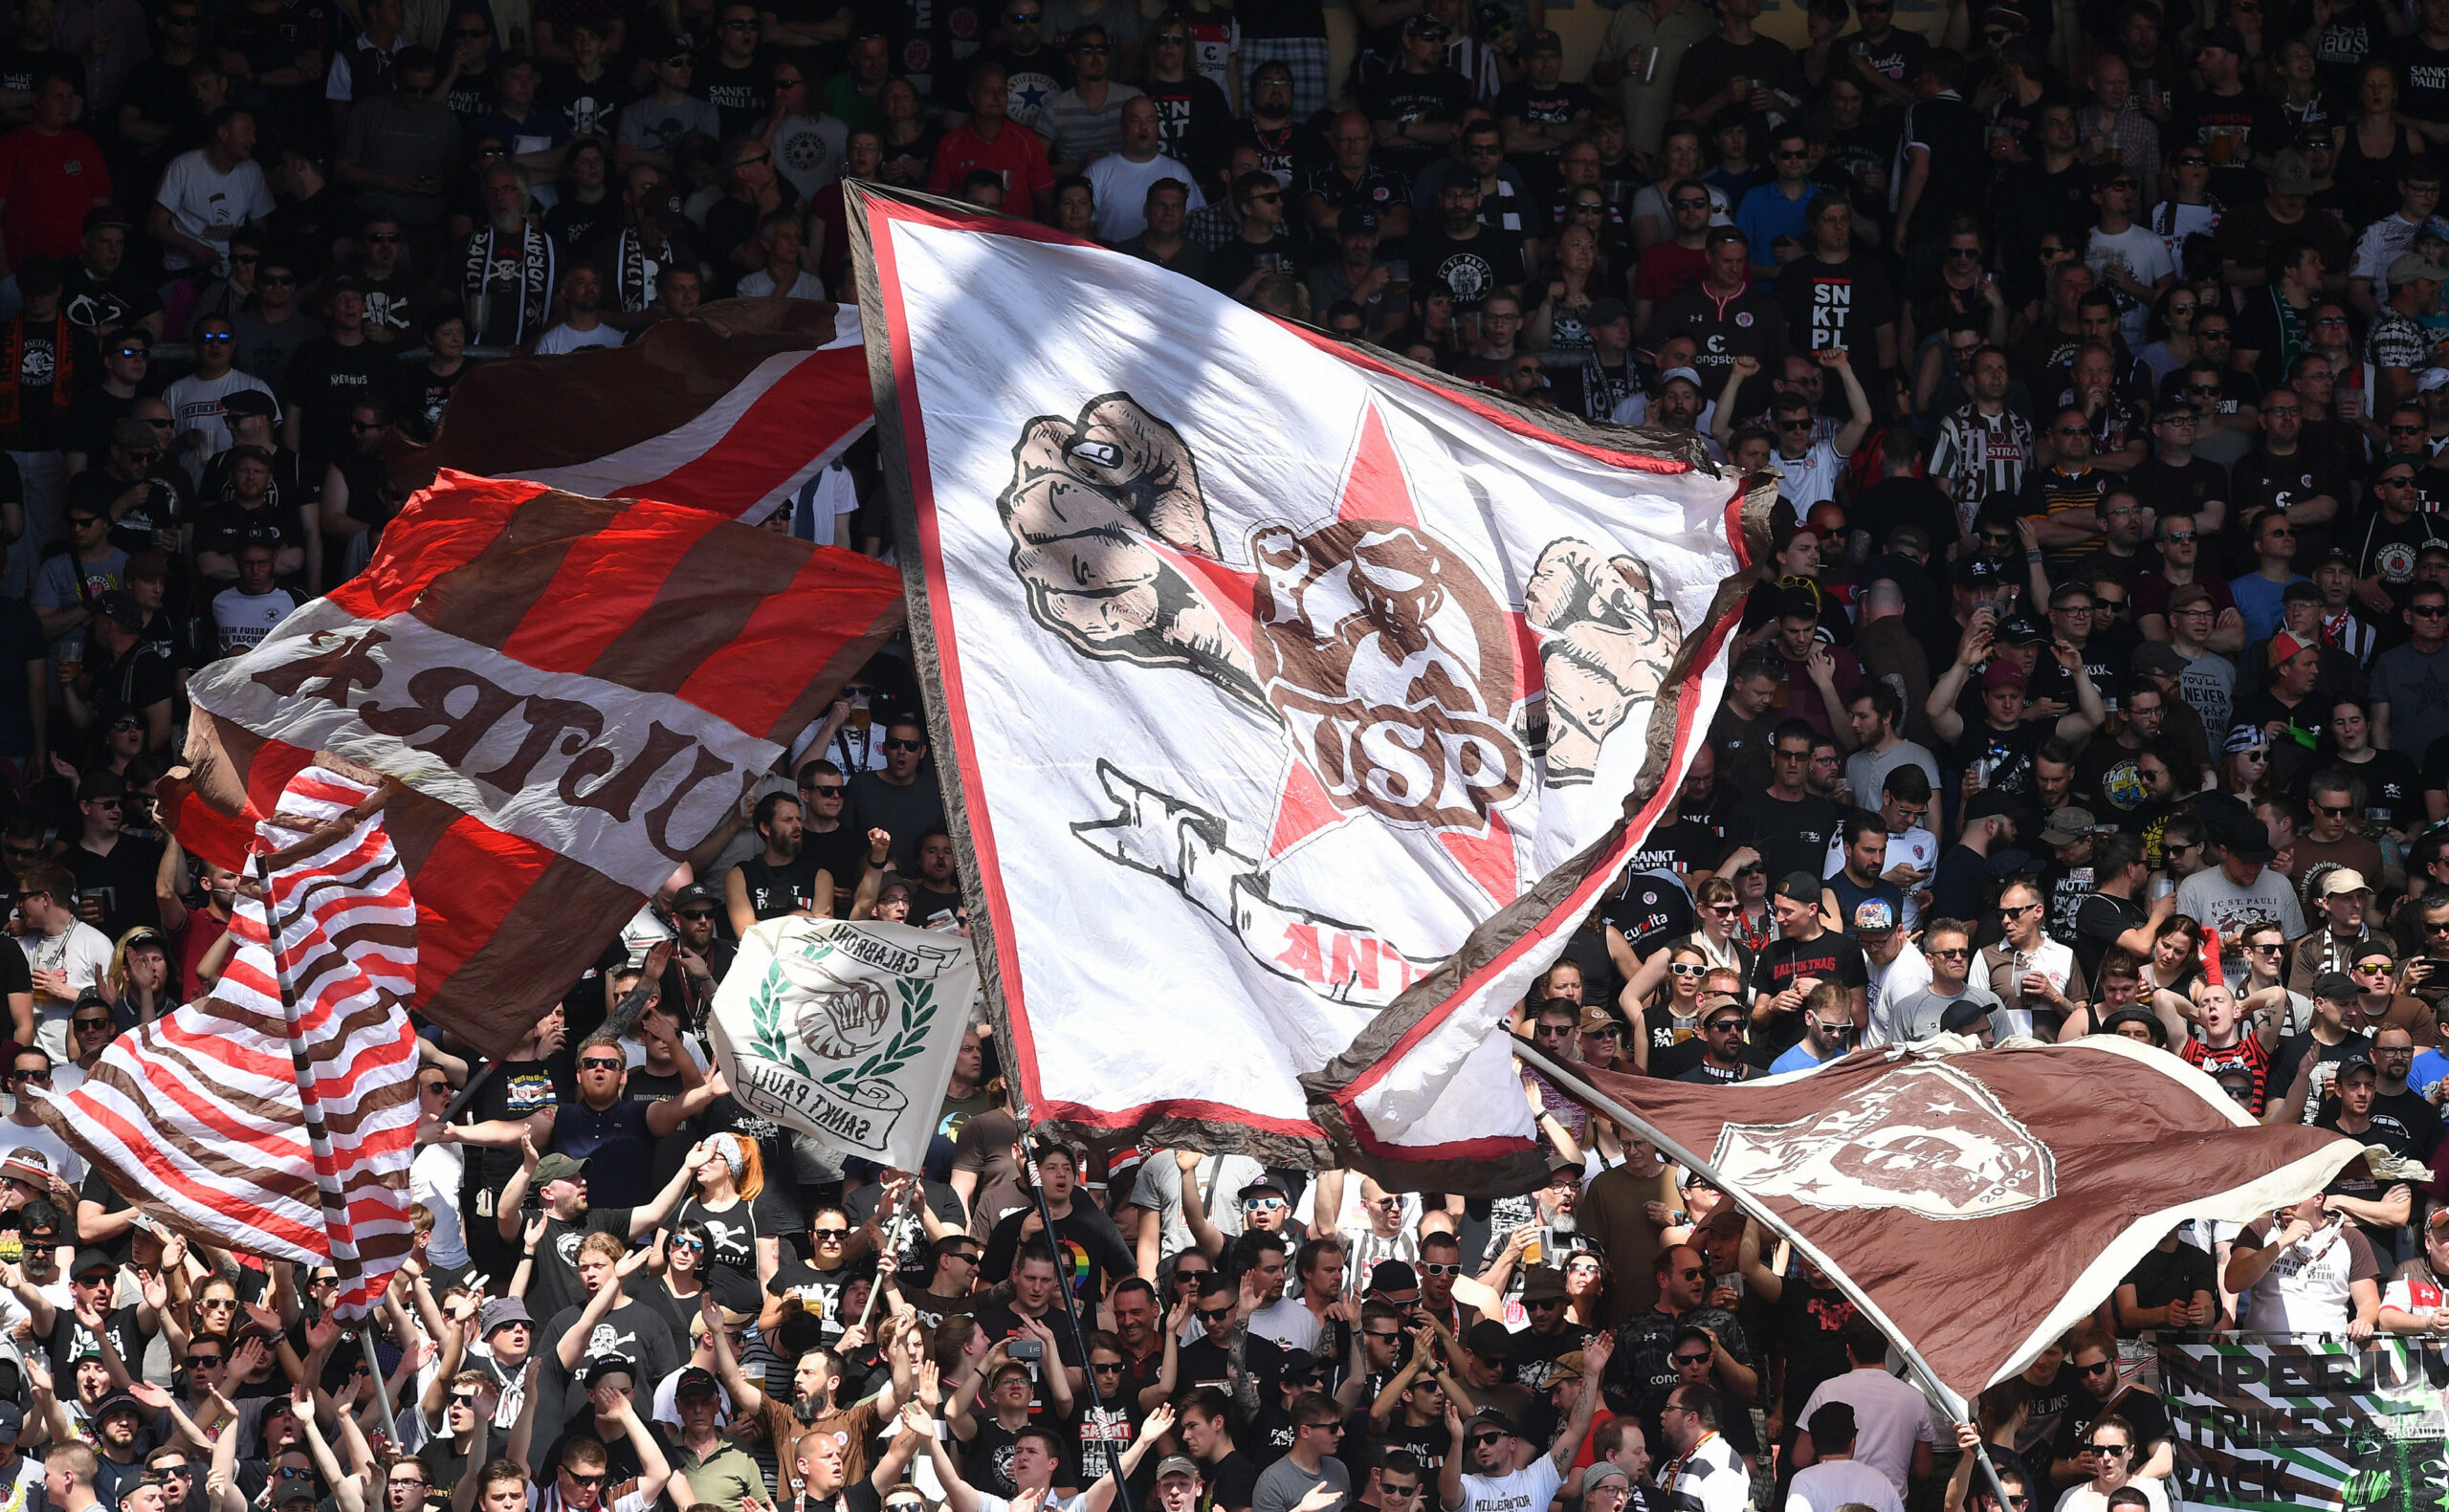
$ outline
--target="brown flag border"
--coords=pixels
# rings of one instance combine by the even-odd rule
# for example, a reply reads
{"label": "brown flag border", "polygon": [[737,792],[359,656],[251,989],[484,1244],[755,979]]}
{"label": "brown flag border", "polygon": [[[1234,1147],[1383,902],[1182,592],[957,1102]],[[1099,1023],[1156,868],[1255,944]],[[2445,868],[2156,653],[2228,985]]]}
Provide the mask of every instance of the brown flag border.
{"label": "brown flag border", "polygon": [[[1706,1088],[1666,1083],[1677,1099],[1722,1103],[1728,1124],[1741,1122],[1748,1093],[1831,1076],[1868,1082],[1905,1064],[1964,1063],[1974,1058],[2107,1054],[2168,1080],[2170,1094],[2185,1093],[2220,1125],[2193,1131],[2201,1142],[2225,1136],[2273,1148],[2286,1157],[2245,1181],[2205,1191],[2201,1151],[2169,1151],[2187,1170],[2169,1184],[2191,1190],[2173,1204],[2133,1211],[2032,1322],[2013,1331],[1986,1368],[1961,1359],[1968,1350],[1952,1343],[1935,1366],[1917,1330],[1900,1322],[1894,1295],[1886,1303],[1770,1202],[1728,1181],[1688,1141],[1668,1132],[1573,1063],[1559,1063],[1525,1041],[1514,1053],[1567,1092],[1728,1194],[1744,1212],[1796,1246],[1886,1333],[1926,1385],[1958,1420],[1970,1420],[1970,1403],[1980,1391],[2023,1369],[2042,1348],[2092,1313],[2168,1231],[2190,1216],[2245,1223],[2320,1190],[2364,1150],[2354,1139],[2296,1125],[2261,1126],[2244,1114],[2206,1074],[2163,1051],[2095,1034],[2073,1043],[1938,1054],[1897,1047],[1862,1050],[1814,1070]],[[2123,1129],[2168,1122],[2173,1096],[2159,1103],[2114,1110],[2101,1122]],[[2064,1107],[2087,1107],[2100,1099],[2103,1076],[2068,1073]],[[2051,1211],[2031,1218],[2061,1245],[2088,1215]],[[1882,1292],[1925,1288],[1938,1296],[1937,1277],[1914,1277],[1908,1272],[1883,1278]],[[1934,1246],[1908,1238],[1898,1248],[1960,1260],[1965,1246]],[[1960,1238],[1974,1238],[1976,1224],[2013,1221],[2014,1214],[1953,1221]],[[1646,1079],[1600,1073],[1606,1083],[1632,1088]],[[2054,1284],[2043,1279],[2037,1294],[2046,1296]],[[1982,1082],[1993,1096],[2006,1102],[1996,1085]],[[2007,1297],[2036,1294],[2026,1287]]]}
{"label": "brown flag border", "polygon": [[[1636,813],[1672,776],[1671,751],[1682,682],[1696,670],[1707,629],[1735,609],[1771,569],[1769,515],[1777,492],[1774,473],[1726,474],[1739,499],[1746,567],[1721,584],[1703,625],[1693,627],[1671,668],[1648,732],[1649,749],[1622,820],[1512,903],[1474,927],[1459,949],[1382,1009],[1353,1043],[1324,1067],[1300,1079],[1323,1139],[1279,1136],[1221,1116],[1164,1116],[1139,1120],[1127,1132],[1157,1143],[1251,1155],[1265,1164],[1298,1169],[1351,1167],[1424,1187],[1472,1195],[1504,1195],[1530,1189],[1544,1172],[1545,1158],[1536,1147],[1498,1159],[1392,1161],[1365,1150],[1336,1097],[1360,1073],[1381,1063],[1468,977],[1542,930],[1589,884],[1591,868],[1643,838],[1630,832]],[[913,547],[899,555],[915,663],[928,710],[931,740],[938,751],[955,750],[926,564],[893,345],[870,218],[871,199],[991,227],[996,218],[960,202],[868,181],[846,181],[846,204],[884,471],[899,537]],[[987,1009],[1025,1129],[1030,1125],[996,939],[999,927],[984,891],[960,762],[938,761],[948,828],[956,845]],[[1525,427],[1561,441],[1621,449],[1628,427],[1598,427],[1568,415],[1539,410],[1365,343],[1349,343],[1365,351],[1369,362],[1445,396],[1461,395],[1506,410]],[[1661,456],[1715,471],[1718,467],[1691,435],[1641,429],[1644,446]],[[1039,1124],[1076,1141],[1110,1142],[1124,1130],[1052,1117]],[[1532,948],[1561,948],[1561,930]]]}

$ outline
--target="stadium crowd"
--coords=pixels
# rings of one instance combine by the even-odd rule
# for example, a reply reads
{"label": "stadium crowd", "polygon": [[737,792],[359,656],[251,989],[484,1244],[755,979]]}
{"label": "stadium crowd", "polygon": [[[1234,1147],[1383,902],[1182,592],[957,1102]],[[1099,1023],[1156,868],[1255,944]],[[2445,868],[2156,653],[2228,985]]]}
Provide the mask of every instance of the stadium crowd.
{"label": "stadium crowd", "polygon": [[[1280,1512],[1996,1505],[1964,1449],[1988,1444],[2009,1503],[2165,1512],[2175,1464],[2167,1405],[2121,1370],[2121,1345],[2152,1333],[2434,1335],[2449,1329],[2449,1176],[2438,1176],[2449,910],[2449,225],[2436,218],[2449,120],[2449,0],[1959,2],[1933,38],[1897,28],[1891,0],[1815,0],[1800,48],[1754,31],[1760,0],[1627,0],[1576,80],[1539,0],[1360,0],[1350,68],[1335,68],[1315,0],[757,4],[719,0],[14,0],[0,55],[0,800],[19,952],[0,951],[10,1121],[0,1146],[0,1512],[411,1511],[1034,1512]],[[373,1367],[326,1315],[338,1278],[193,1245],[142,1221],[16,1095],[73,1086],[118,1035],[210,990],[226,963],[234,877],[187,858],[151,812],[192,668],[241,649],[358,567],[399,501],[382,448],[430,437],[474,348],[552,354],[613,343],[713,297],[849,294],[844,175],[946,193],[1114,246],[1224,292],[1586,420],[1647,423],[1782,481],[1772,574],[1748,607],[1724,706],[1666,822],[1514,1016],[1550,1057],[1728,1084],[1931,1035],[2120,1037],[2199,1066],[2254,1116],[2338,1129],[2397,1156],[2282,1215],[2173,1232],[2089,1321],[1953,1426],[1890,1371],[1877,1327],[1712,1190],[1526,1070],[1554,1158],[1540,1189],[1487,1202],[1171,1148],[1037,1149],[1033,1185],[991,1040],[964,1048],[924,1171],[849,1168],[732,1099],[700,1035],[740,931],[793,912],[963,926],[956,856],[907,660],[882,656],[749,803],[722,859],[673,883],[507,1060],[427,1037],[417,1253],[376,1314]],[[871,449],[799,512],[828,541],[889,548]]]}

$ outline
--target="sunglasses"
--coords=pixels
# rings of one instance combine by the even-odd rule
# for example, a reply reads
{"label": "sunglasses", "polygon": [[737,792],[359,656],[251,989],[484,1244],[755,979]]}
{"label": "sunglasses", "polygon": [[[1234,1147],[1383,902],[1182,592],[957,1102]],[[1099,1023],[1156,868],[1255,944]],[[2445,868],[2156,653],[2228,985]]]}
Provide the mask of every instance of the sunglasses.
{"label": "sunglasses", "polygon": [[618,1070],[624,1068],[625,1061],[615,1058],[589,1058],[579,1062],[579,1067],[584,1070]]}
{"label": "sunglasses", "polygon": [[1678,1352],[1671,1356],[1675,1364],[1682,1365],[1707,1364],[1713,1356],[1707,1352],[1692,1354]]}
{"label": "sunglasses", "polygon": [[1463,1268],[1458,1262],[1427,1262],[1423,1261],[1418,1267],[1424,1276],[1440,1278],[1458,1276]]}
{"label": "sunglasses", "polygon": [[915,752],[924,749],[925,744],[924,740],[907,740],[895,738],[889,738],[882,742],[883,749],[893,751]]}

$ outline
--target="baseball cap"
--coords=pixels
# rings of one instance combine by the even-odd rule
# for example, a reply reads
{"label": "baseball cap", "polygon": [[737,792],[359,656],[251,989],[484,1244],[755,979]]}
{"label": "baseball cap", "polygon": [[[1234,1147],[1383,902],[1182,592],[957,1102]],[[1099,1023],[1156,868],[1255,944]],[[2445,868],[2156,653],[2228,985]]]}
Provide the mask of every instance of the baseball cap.
{"label": "baseball cap", "polygon": [[[1483,1408],[1471,1414],[1465,1425],[1467,1437],[1472,1430],[1485,1426],[1493,1428],[1504,1435],[1512,1435],[1516,1431],[1511,1419],[1503,1413],[1493,1408]],[[1484,1320],[1470,1330],[1475,1336],[1481,1329],[1491,1327],[1503,1331],[1503,1325],[1490,1320]],[[1474,1345],[1474,1352],[1484,1352]]]}
{"label": "baseball cap", "polygon": [[1585,328],[1608,324],[1630,316],[1629,308],[1622,299],[1613,296],[1602,296],[1593,300],[1584,314],[1583,321]]}
{"label": "baseball cap", "polygon": [[1559,1298],[1565,1295],[1565,1285],[1563,1274],[1553,1266],[1541,1265],[1531,1267],[1524,1272],[1521,1298],[1524,1302]]}
{"label": "baseball cap", "polygon": [[2232,26],[2223,25],[2211,28],[2201,33],[2195,45],[2195,51],[2197,57],[2201,52],[2215,48],[2229,52],[2242,57],[2248,50],[2239,31]]}
{"label": "baseball cap", "polygon": [[2041,843],[2052,845],[2069,844],[2090,833],[2097,822],[2087,809],[2070,805],[2051,812],[2040,836]]}
{"label": "baseball cap", "polygon": [[574,1180],[579,1178],[588,1163],[587,1158],[574,1158],[563,1153],[556,1152],[542,1156],[537,1163],[531,1176],[531,1190],[539,1191],[548,1183],[559,1180]]}
{"label": "baseball cap", "polygon": [[2317,896],[2325,897],[2372,889],[2359,870],[2344,866],[2340,866],[2326,873],[2317,885]]}
{"label": "baseball cap", "polygon": [[702,883],[692,883],[679,889],[673,896],[672,908],[675,913],[686,908],[703,904],[719,906],[719,900],[713,890]]}
{"label": "baseball cap", "polygon": [[1969,1033],[1990,1020],[1991,1009],[1969,998],[1960,998],[1952,1003],[1942,1012],[1939,1028],[1948,1033]]}
{"label": "baseball cap", "polygon": [[118,1263],[109,1251],[97,1247],[88,1247],[77,1252],[71,1276],[79,1278],[99,1274],[111,1274],[116,1272]]}
{"label": "baseball cap", "polygon": [[226,416],[254,416],[269,418],[277,412],[276,403],[271,395],[260,390],[250,388],[239,388],[230,393],[221,401]]}
{"label": "baseball cap", "polygon": [[1415,15],[1405,22],[1402,29],[1402,35],[1407,38],[1419,37],[1444,40],[1450,34],[1445,23],[1433,14],[1424,12]]}
{"label": "baseball cap", "polygon": [[116,422],[111,427],[109,440],[115,445],[132,451],[157,452],[162,449],[162,439],[146,422],[130,417]]}
{"label": "baseball cap", "polygon": [[1998,627],[1998,638],[2002,644],[2014,646],[2042,644],[2049,638],[2041,627],[2027,617],[2019,615],[2005,620]]}
{"label": "baseball cap", "polygon": [[1681,381],[1689,383],[1698,390],[1706,392],[1698,373],[1690,366],[1679,365],[1664,370],[1660,375],[1660,383],[1662,390],[1666,383]]}
{"label": "baseball cap", "polygon": [[1857,906],[1852,916],[1853,931],[1859,935],[1882,936],[1891,933],[1896,926],[1894,907],[1886,899],[1874,897],[1865,899]]}
{"label": "baseball cap", "polygon": [[1188,1457],[1180,1455],[1171,1455],[1161,1459],[1157,1468],[1156,1479],[1159,1481],[1174,1476],[1187,1477],[1195,1480],[1201,1479],[1201,1473],[1198,1463]]}
{"label": "baseball cap", "polygon": [[1820,899],[1822,885],[1820,879],[1805,871],[1797,871],[1788,874],[1776,883],[1776,895],[1793,901],[1817,904]]}
{"label": "baseball cap", "polygon": [[2265,865],[2275,857],[2276,851],[2263,822],[2248,814],[2239,821],[2232,821],[2218,836],[2218,843],[2238,860]]}
{"label": "baseball cap", "polygon": [[2021,689],[2028,682],[2022,668],[2010,659],[2001,657],[1992,662],[1983,674],[1982,685],[1985,690],[2012,686]]}
{"label": "baseball cap", "polygon": [[2359,1051],[2350,1055],[2339,1063],[2335,1076],[2337,1081],[2342,1081],[2358,1070],[2377,1075],[2377,1068],[2369,1055]]}
{"label": "baseball cap", "polygon": [[1617,1026],[1617,1021],[1604,1006],[1594,1003],[1583,1005],[1578,1025],[1579,1032],[1586,1034],[1600,1033]]}
{"label": "baseball cap", "polygon": [[18,1148],[9,1151],[5,1159],[0,1161],[0,1179],[12,1179],[22,1181],[42,1191],[48,1191],[53,1172],[47,1155],[41,1150],[29,1148]]}
{"label": "baseball cap", "polygon": [[2350,1000],[2360,996],[2360,988],[2348,973],[2336,971],[2321,973],[2313,981],[2311,996],[2337,1001]]}
{"label": "baseball cap", "polygon": [[2129,659],[2129,670],[2138,673],[2155,673],[2172,676],[2181,675],[2189,664],[2186,659],[2166,643],[2147,640],[2139,645]]}
{"label": "baseball cap", "polygon": [[588,1357],[583,1364],[576,1377],[581,1385],[591,1387],[612,1373],[629,1373],[634,1385],[639,1373],[638,1363],[626,1355],[615,1351]]}
{"label": "baseball cap", "polygon": [[1371,1271],[1368,1289],[1371,1294],[1416,1289],[1420,1284],[1419,1276],[1409,1263],[1399,1260],[1386,1260],[1379,1262]]}
{"label": "baseball cap", "polygon": [[[2321,600],[2321,591],[2309,580],[2288,583],[2283,590],[2282,603],[2318,603]],[[2299,638],[2300,645],[2306,644]]]}
{"label": "baseball cap", "polygon": [[1342,208],[1337,215],[1337,234],[1352,235],[1379,231],[1380,223],[1377,212],[1363,207],[1353,206]]}
{"label": "baseball cap", "polygon": [[1552,1387],[1561,1381],[1582,1379],[1587,1373],[1586,1362],[1581,1350],[1573,1350],[1552,1363],[1546,1384]]}
{"label": "baseball cap", "polygon": [[694,1394],[718,1395],[720,1391],[719,1382],[714,1373],[702,1367],[692,1366],[680,1371],[674,1386],[674,1399]]}
{"label": "baseball cap", "polygon": [[2213,603],[2212,596],[2205,585],[2198,583],[2189,583],[2173,588],[2169,596],[2168,604],[2171,609],[2180,609]]}
{"label": "baseball cap", "polygon": [[13,1401],[0,1400],[0,1444],[13,1444],[17,1442],[22,1431],[24,1416],[23,1409]]}
{"label": "baseball cap", "polygon": [[2272,161],[2268,175],[2272,193],[2299,195],[2310,193],[2316,182],[2310,164],[2301,152],[2291,148],[2277,153]]}
{"label": "baseball cap", "polygon": [[1562,53],[1562,44],[1559,35],[1552,30],[1542,28],[1530,32],[1524,41],[1523,50],[1526,55],[1545,52]]}
{"label": "baseball cap", "polygon": [[2393,260],[2388,271],[2388,281],[2394,287],[2419,280],[2449,281],[2449,269],[2424,258],[2420,253],[2411,252],[2402,253]]}
{"label": "baseball cap", "polygon": [[130,631],[141,630],[144,620],[144,611],[133,596],[122,589],[111,589],[101,595],[95,607],[96,614]]}
{"label": "baseball cap", "polygon": [[[1492,1319],[1483,1319],[1466,1331],[1463,1341],[1471,1351],[1485,1359],[1499,1360],[1507,1358],[1511,1352],[1511,1333],[1502,1323]],[[1481,1415],[1494,1415],[1499,1422],[1506,1422],[1501,1414],[1485,1413]],[[1509,1423],[1505,1431],[1512,1432]]]}

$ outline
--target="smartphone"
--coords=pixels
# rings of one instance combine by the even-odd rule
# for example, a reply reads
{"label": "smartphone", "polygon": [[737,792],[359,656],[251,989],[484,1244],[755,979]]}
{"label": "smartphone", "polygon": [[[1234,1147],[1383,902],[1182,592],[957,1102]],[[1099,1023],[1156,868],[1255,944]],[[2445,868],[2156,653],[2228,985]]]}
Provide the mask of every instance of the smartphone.
{"label": "smartphone", "polygon": [[1006,1342],[1006,1356],[1014,1361],[1034,1362],[1042,1361],[1044,1351],[1042,1343],[1035,1340],[1014,1340]]}

